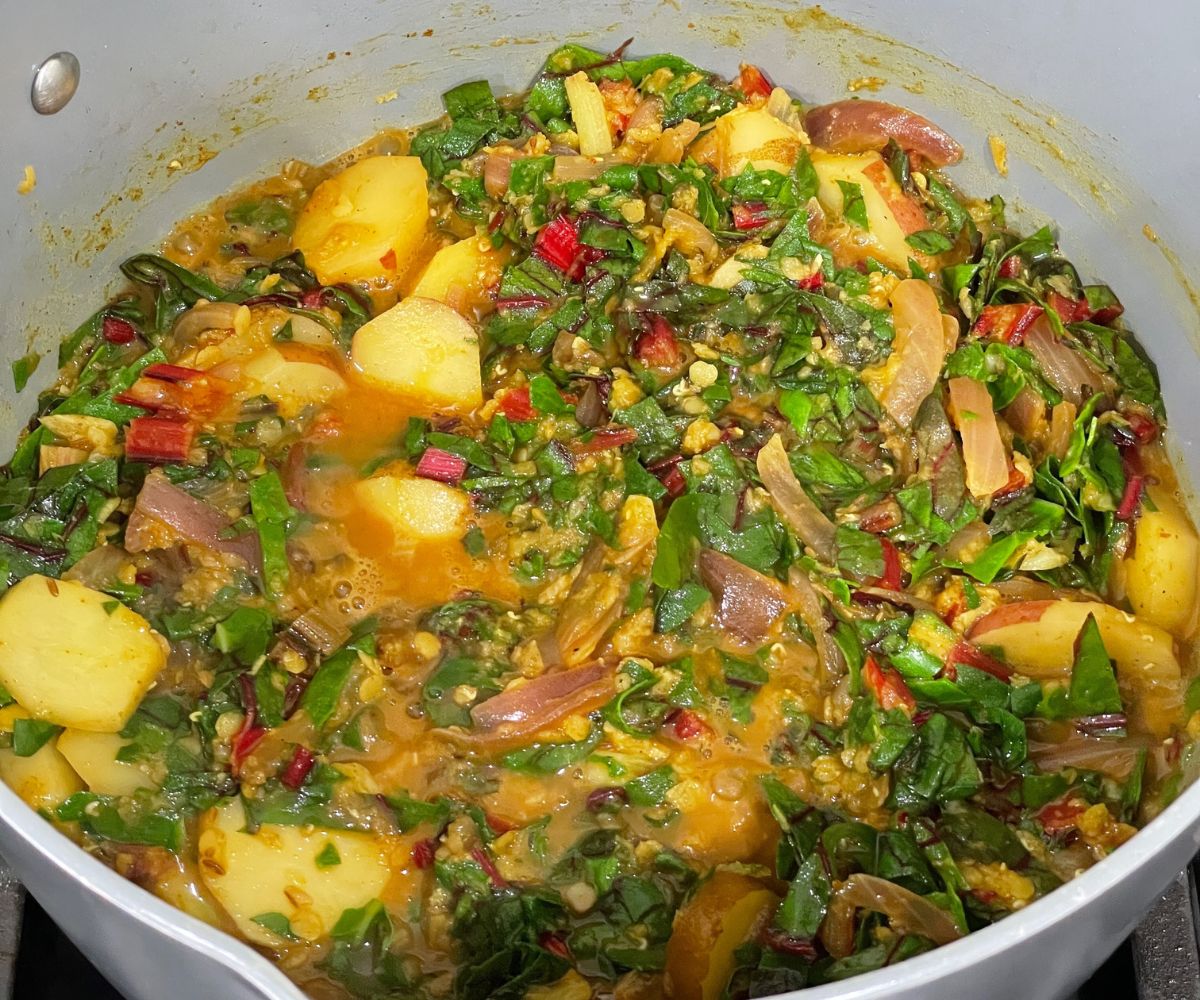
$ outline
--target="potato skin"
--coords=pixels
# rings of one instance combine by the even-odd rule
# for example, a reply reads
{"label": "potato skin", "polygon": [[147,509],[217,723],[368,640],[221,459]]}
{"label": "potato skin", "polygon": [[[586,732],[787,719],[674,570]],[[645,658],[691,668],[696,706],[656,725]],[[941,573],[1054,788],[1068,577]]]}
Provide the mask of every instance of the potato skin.
{"label": "potato skin", "polygon": [[825,211],[835,216],[842,216],[843,196],[838,181],[856,184],[861,189],[869,225],[868,230],[851,230],[863,256],[874,256],[889,265],[907,272],[907,260],[919,256],[906,242],[907,235],[926,226],[920,208],[906,197],[878,153],[834,154],[815,149],[810,152],[813,165],[820,182],[817,198]]}

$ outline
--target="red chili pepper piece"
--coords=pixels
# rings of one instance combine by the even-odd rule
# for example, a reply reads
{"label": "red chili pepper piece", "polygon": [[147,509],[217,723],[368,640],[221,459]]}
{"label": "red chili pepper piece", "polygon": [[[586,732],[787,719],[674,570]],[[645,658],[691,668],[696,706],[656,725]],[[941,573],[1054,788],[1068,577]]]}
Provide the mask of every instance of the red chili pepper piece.
{"label": "red chili pepper piece", "polygon": [[517,828],[516,824],[504,818],[491,813],[485,813],[485,821],[494,834],[501,835]]}
{"label": "red chili pepper piece", "polygon": [[281,783],[289,789],[296,790],[302,786],[315,764],[315,756],[311,750],[302,746],[297,746],[291,760],[280,778]]}
{"label": "red chili pepper piece", "polygon": [[423,870],[428,868],[434,863],[437,847],[437,841],[433,838],[427,838],[414,844],[411,854],[411,859],[416,868]]}
{"label": "red chili pepper piece", "polygon": [[751,231],[760,228],[768,223],[772,217],[770,210],[764,201],[751,201],[743,203],[735,204],[732,209],[732,215],[734,227],[737,231]]}
{"label": "red chili pepper piece", "polygon": [[637,340],[635,352],[639,360],[648,365],[659,367],[674,367],[680,363],[681,353],[672,328],[662,316],[650,316],[649,327]]}
{"label": "red chili pepper piece", "polygon": [[550,932],[544,932],[539,938],[539,945],[547,951],[561,958],[571,960],[571,953],[565,942],[557,935]]}
{"label": "red chili pepper piece", "polygon": [[773,89],[769,79],[755,64],[741,64],[738,80],[738,89],[747,97],[757,96],[768,97]]}
{"label": "red chili pepper piece", "polygon": [[423,452],[414,473],[419,477],[456,485],[462,481],[467,467],[466,460],[457,455],[435,447],[429,447]]}
{"label": "red chili pepper piece", "polygon": [[1019,345],[1026,331],[1043,313],[1043,307],[1034,303],[1020,303],[985,307],[974,324],[973,331],[979,337],[994,335],[997,339],[1010,344]]}
{"label": "red chili pepper piece", "polygon": [[685,741],[712,735],[713,731],[706,721],[695,712],[685,708],[681,708],[673,712],[668,718],[668,722],[676,738]]}
{"label": "red chili pepper piece", "polygon": [[1066,801],[1060,801],[1048,804],[1037,813],[1036,817],[1047,833],[1055,834],[1064,832],[1076,828],[1078,819],[1086,809],[1081,803]]}
{"label": "red chili pepper piece", "polygon": [[379,260],[380,264],[385,270],[394,271],[397,266],[397,257],[394,248],[388,250]]}
{"label": "red chili pepper piece", "polygon": [[195,429],[190,423],[162,416],[140,416],[131,421],[125,432],[125,455],[128,460],[168,463],[186,461],[190,452]]}
{"label": "red chili pepper piece", "polygon": [[890,590],[899,591],[903,586],[903,571],[897,547],[888,538],[880,538],[883,553],[884,571],[882,575],[869,581],[870,585]]}
{"label": "red chili pepper piece", "polygon": [[1009,465],[1009,476],[1004,486],[999,489],[993,496],[993,503],[1004,503],[1012,499],[1018,494],[1024,491],[1028,485],[1023,475],[1013,463]]}
{"label": "red chili pepper piece", "polygon": [[1092,314],[1085,299],[1072,299],[1051,290],[1047,297],[1048,305],[1057,313],[1064,324],[1074,323],[1087,320]]}
{"label": "red chili pepper piece", "polygon": [[1145,477],[1140,475],[1128,477],[1122,499],[1115,513],[1116,519],[1124,522],[1132,521],[1140,510],[1145,483]]}
{"label": "red chili pepper piece", "polygon": [[137,336],[136,328],[129,322],[114,316],[104,316],[102,324],[102,336],[105,341],[114,344],[123,345],[131,343]]}
{"label": "red chili pepper piece", "polygon": [[964,640],[960,640],[955,644],[946,660],[948,667],[957,664],[964,664],[985,672],[1003,681],[1009,681],[1013,672],[1008,665],[986,653],[972,644]]}
{"label": "red chili pepper piece", "polygon": [[916,707],[916,701],[900,674],[890,667],[883,668],[869,655],[864,663],[862,675],[864,682],[882,708],[886,710],[900,708],[910,715]]}
{"label": "red chili pepper piece", "polygon": [[498,408],[508,419],[522,421],[530,420],[536,418],[536,412],[531,403],[529,386],[525,385],[508,391],[499,400]]}
{"label": "red chili pepper piece", "polygon": [[998,272],[999,277],[1011,279],[1017,277],[1021,271],[1023,263],[1019,255],[1014,255],[1007,256],[999,267]]}
{"label": "red chili pepper piece", "polygon": [[559,215],[546,224],[538,233],[534,245],[533,252],[560,271],[567,272],[573,264],[580,249],[577,229],[574,223],[564,215]]}

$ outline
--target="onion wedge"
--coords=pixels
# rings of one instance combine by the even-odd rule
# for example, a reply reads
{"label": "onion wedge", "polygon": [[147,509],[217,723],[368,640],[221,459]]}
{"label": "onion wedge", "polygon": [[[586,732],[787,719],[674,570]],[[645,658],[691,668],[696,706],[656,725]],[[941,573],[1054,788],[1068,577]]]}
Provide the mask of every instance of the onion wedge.
{"label": "onion wedge", "polygon": [[748,567],[729,556],[706,548],[699,553],[698,566],[701,580],[714,596],[717,605],[716,618],[723,627],[747,642],[762,642],[789,603],[785,588],[777,581]]}
{"label": "onion wedge", "polygon": [[570,715],[593,710],[616,695],[615,664],[608,661],[599,661],[577,668],[546,673],[531,681],[514,686],[472,708],[471,715],[476,730],[468,738],[471,743],[500,745],[517,742],[551,726]]}
{"label": "onion wedge", "polygon": [[[895,335],[893,359],[888,366],[888,384],[879,401],[897,424],[906,429],[911,425],[921,404],[936,385],[947,355],[952,346],[949,326],[940,312],[935,294],[926,282],[915,279],[905,279],[896,286],[891,297]],[[952,333],[957,337],[957,323]]]}
{"label": "onion wedge", "polygon": [[837,556],[834,542],[835,526],[806,493],[793,472],[780,436],[776,433],[757,455],[757,469],[777,511],[805,544],[811,548],[823,561],[832,564]]}
{"label": "onion wedge", "polygon": [[907,152],[917,154],[934,167],[941,167],[959,162],[964,150],[950,135],[924,117],[904,108],[886,102],[867,100],[845,100],[813,108],[807,113],[804,124],[812,142],[819,147],[837,152],[851,153],[883,149],[892,138]]}
{"label": "onion wedge", "polygon": [[[1044,316],[1037,319],[1024,336],[1023,344],[1033,355],[1049,380],[1067,401],[1079,407],[1087,396],[1104,388],[1103,378],[1084,358],[1056,335]],[[1091,390],[1084,394],[1085,387]]]}
{"label": "onion wedge", "polygon": [[1003,487],[1008,481],[1009,473],[1007,453],[999,432],[991,397],[985,384],[968,377],[957,377],[949,381],[950,410],[962,439],[967,487],[975,498],[987,497]]}
{"label": "onion wedge", "polygon": [[921,896],[891,881],[864,873],[854,873],[835,891],[835,897],[840,903],[883,914],[887,917],[892,928],[902,933],[919,935],[939,945],[947,944],[962,937],[963,933],[948,912]]}
{"label": "onion wedge", "polygon": [[158,540],[162,533],[159,525],[164,526],[181,540],[196,543],[214,550],[238,556],[257,571],[261,568],[261,552],[258,537],[252,534],[241,534],[229,538],[221,537],[231,522],[222,512],[169,482],[161,472],[155,470],[147,476],[130,515],[126,529],[124,546],[128,551],[135,552],[164,547]]}

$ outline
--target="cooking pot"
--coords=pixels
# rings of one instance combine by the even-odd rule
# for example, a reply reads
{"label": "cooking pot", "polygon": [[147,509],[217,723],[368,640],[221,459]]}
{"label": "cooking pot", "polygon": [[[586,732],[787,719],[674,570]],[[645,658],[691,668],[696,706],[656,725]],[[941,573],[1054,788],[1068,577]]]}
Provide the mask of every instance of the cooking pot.
{"label": "cooking pot", "polygon": [[[233,186],[277,169],[288,158],[322,161],[385,126],[429,120],[440,112],[439,93],[467,79],[487,77],[498,92],[523,89],[550,48],[569,39],[605,49],[634,36],[634,51],[671,51],[730,75],[744,59],[765,67],[777,82],[806,98],[834,99],[856,80],[934,119],[962,141],[969,155],[953,176],[974,194],[1001,192],[1023,226],[1051,218],[1062,226],[1064,250],[1085,272],[1113,282],[1161,374],[1175,450],[1186,472],[1200,469],[1200,408],[1194,407],[1200,299],[1187,274],[1200,259],[1200,228],[1194,212],[1195,171],[1200,161],[1200,66],[1192,49],[1200,33],[1200,5],[1165,1],[1132,18],[1125,3],[1021,0],[988,5],[936,0],[919,5],[852,0],[809,9],[781,0],[641,0],[591,0],[581,6],[514,0],[286,3],[281,0],[207,0],[203,3],[60,0],[10,10],[0,44],[0,188],[2,344],[11,361],[33,349],[46,360],[19,397],[6,385],[0,399],[0,443],[7,447],[53,374],[54,347],[115,283],[121,258],[156,245],[172,223]],[[890,968],[804,992],[805,998],[1055,998],[1070,992],[1128,934],[1142,912],[1200,845],[1200,783],[1120,850],[1063,888],[978,934]],[[44,907],[115,985],[138,1000],[298,1000],[302,994],[272,964],[248,947],[161,902],[84,853],[0,785],[0,850]],[[82,67],[78,93],[57,115],[38,115],[29,102],[34,66],[59,49],[75,53]],[[1002,179],[987,151],[989,134],[1007,144],[1010,174]],[[27,163],[36,170],[36,188],[22,197],[15,191]]]}

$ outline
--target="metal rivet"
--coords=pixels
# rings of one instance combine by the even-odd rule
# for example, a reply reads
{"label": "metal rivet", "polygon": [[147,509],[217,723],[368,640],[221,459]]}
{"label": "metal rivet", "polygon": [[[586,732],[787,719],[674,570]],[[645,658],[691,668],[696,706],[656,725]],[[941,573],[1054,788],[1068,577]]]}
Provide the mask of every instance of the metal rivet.
{"label": "metal rivet", "polygon": [[78,87],[80,76],[80,64],[76,56],[69,52],[62,51],[51,55],[36,68],[31,90],[31,101],[34,109],[40,114],[47,115],[56,113],[64,108],[74,95]]}

